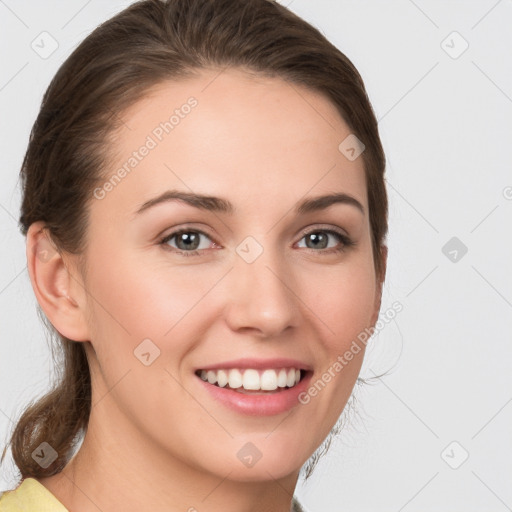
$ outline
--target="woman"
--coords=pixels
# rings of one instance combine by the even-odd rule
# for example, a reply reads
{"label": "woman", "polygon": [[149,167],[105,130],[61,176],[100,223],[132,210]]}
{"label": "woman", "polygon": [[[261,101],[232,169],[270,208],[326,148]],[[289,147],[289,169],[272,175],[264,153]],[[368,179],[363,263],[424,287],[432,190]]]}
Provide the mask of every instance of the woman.
{"label": "woman", "polygon": [[0,510],[111,511],[302,511],[294,493],[300,472],[309,458],[308,475],[316,459],[310,458],[332,430],[349,399],[362,364],[367,338],[378,317],[386,265],[387,199],[384,181],[384,156],[376,121],[362,81],[352,63],[311,26],[282,6],[267,0],[143,0],[122,11],[92,32],[63,64],[46,92],[22,166],[23,199],[20,223],[27,240],[27,262],[33,289],[41,309],[62,345],[62,378],[54,390],[26,410],[15,427],[10,445],[21,476],[20,485],[0,498]]}

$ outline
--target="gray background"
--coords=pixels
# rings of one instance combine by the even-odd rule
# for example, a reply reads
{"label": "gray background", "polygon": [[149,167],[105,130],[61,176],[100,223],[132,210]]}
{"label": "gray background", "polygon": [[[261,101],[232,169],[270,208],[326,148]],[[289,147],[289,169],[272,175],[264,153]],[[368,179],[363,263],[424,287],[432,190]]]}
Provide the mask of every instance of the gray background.
{"label": "gray background", "polygon": [[[362,75],[377,115],[387,158],[387,181],[390,203],[389,265],[382,311],[398,300],[404,309],[373,338],[361,375],[366,378],[389,370],[388,376],[358,391],[357,413],[306,484],[299,483],[297,493],[310,511],[441,511],[455,510],[497,512],[512,510],[512,269],[512,142],[512,0],[451,1],[401,0],[386,1],[282,0],[285,5],[317,27],[352,60]],[[93,28],[131,2],[127,0],[44,0],[0,0],[0,107],[1,111],[0,264],[0,442],[4,442],[23,406],[47,389],[53,363],[38,316],[25,262],[25,242],[17,227],[20,197],[17,182],[18,171],[43,92],[62,61]],[[17,474],[10,458],[1,469],[0,490],[12,488]],[[59,46],[50,56],[40,54],[51,49],[52,40],[40,32],[47,31]],[[30,45],[39,43],[39,55]]]}

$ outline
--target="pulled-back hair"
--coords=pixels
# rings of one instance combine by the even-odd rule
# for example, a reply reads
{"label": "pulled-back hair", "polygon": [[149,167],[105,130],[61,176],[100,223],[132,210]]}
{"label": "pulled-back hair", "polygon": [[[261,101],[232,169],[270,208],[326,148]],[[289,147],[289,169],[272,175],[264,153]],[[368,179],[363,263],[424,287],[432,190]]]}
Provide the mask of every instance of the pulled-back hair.
{"label": "pulled-back hair", "polygon": [[[365,171],[375,272],[382,282],[384,275],[381,253],[387,231],[388,204],[384,178],[385,158],[378,131],[378,125],[361,77],[352,63],[316,29],[280,4],[266,0],[143,0],[135,3],[100,25],[78,46],[61,66],[44,94],[39,114],[33,126],[21,170],[22,198],[20,229],[24,236],[32,223],[43,220],[57,249],[77,255],[82,255],[87,244],[88,210],[95,186],[104,180],[114,141],[113,134],[121,123],[120,114],[144,96],[148,89],[161,82],[184,79],[207,69],[239,68],[264,76],[279,78],[324,94],[333,104],[351,130],[366,146],[362,155]],[[2,461],[9,445],[22,479],[47,477],[62,471],[73,455],[78,441],[87,429],[91,406],[91,379],[84,344],[66,338],[57,332],[38,307],[39,313],[55,342],[57,376],[50,391],[26,408],[16,424],[9,443],[3,451]],[[30,455],[43,442],[47,442],[59,454],[54,463],[44,469]]]}

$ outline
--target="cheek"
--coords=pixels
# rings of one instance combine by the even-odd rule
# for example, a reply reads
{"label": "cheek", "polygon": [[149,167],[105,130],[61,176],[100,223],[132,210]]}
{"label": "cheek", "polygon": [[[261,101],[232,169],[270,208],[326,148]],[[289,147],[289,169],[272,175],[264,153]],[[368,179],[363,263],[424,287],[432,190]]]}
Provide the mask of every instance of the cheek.
{"label": "cheek", "polygon": [[314,442],[325,438],[340,416],[353,390],[363,362],[366,345],[361,339],[361,333],[367,336],[366,328],[370,327],[375,301],[375,281],[371,259],[362,258],[349,264],[318,270],[307,280],[303,281],[302,297],[305,303],[311,307],[311,320],[316,336],[314,351],[317,362],[317,368],[308,388],[300,400],[309,411],[303,419],[303,429],[314,429],[317,433]]}
{"label": "cheek", "polygon": [[315,273],[314,279],[307,288],[304,282],[303,297],[309,297],[305,301],[311,308],[317,318],[316,324],[323,323],[326,335],[325,340],[330,350],[341,350],[370,325],[375,305],[376,282],[371,263],[360,262],[362,264],[346,265],[341,264],[336,270],[330,269],[323,269]]}
{"label": "cheek", "polygon": [[[196,271],[177,268],[156,268],[144,261],[117,258],[115,268],[100,264],[91,269],[88,283],[91,293],[95,320],[105,329],[127,333],[134,339],[147,337],[161,339],[183,318],[188,314],[211,287],[215,277],[210,271],[210,279],[199,279]],[[94,261],[104,261],[98,258]]]}
{"label": "cheek", "polygon": [[[201,323],[198,319],[204,321],[221,308],[223,300],[229,302],[229,295],[224,292],[217,286],[226,269],[212,265],[183,265],[167,266],[161,263],[149,262],[143,258],[135,259],[114,254],[113,247],[105,247],[102,253],[90,257],[91,262],[108,262],[94,265],[91,269],[87,284],[92,300],[94,323],[90,328],[101,329],[96,335],[109,339],[130,336],[133,345],[147,338],[167,344],[186,323],[197,330]],[[333,351],[354,338],[369,325],[373,311],[375,298],[375,279],[372,259],[361,255],[335,265],[298,265],[295,269],[292,287],[296,296],[297,306],[324,335],[325,341]]]}

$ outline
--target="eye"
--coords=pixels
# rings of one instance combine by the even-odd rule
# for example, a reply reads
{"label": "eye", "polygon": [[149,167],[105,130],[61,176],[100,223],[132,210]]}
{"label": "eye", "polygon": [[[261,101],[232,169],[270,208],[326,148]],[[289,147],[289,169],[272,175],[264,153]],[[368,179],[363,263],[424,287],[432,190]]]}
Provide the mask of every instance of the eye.
{"label": "eye", "polygon": [[[170,233],[160,240],[160,244],[166,249],[184,256],[200,256],[205,254],[204,249],[208,249],[212,246],[219,247],[207,234],[199,230],[183,228],[177,231]],[[306,240],[306,248],[321,254],[329,254],[343,251],[356,244],[345,234],[332,229],[318,229],[303,232],[301,240]],[[336,244],[329,246],[329,241],[334,239],[338,241],[337,246]],[[206,242],[202,238],[210,240],[210,243]],[[175,245],[170,243],[175,238]]]}
{"label": "eye", "polygon": [[[204,232],[198,230],[186,229],[181,229],[170,234],[163,238],[160,242],[163,245],[169,246],[172,248],[176,249],[177,252],[186,256],[198,254],[198,250],[206,249],[212,244],[204,243],[201,247],[202,237],[211,240]],[[176,246],[170,245],[169,242],[174,239],[176,239]]]}
{"label": "eye", "polygon": [[[306,239],[306,247],[312,249],[319,249],[322,251],[314,251],[317,252],[328,253],[337,252],[345,250],[349,247],[355,245],[355,242],[350,239],[347,235],[332,229],[319,229],[311,231],[304,232],[301,240]],[[328,247],[330,237],[338,240],[339,244],[338,246],[334,246]]]}

